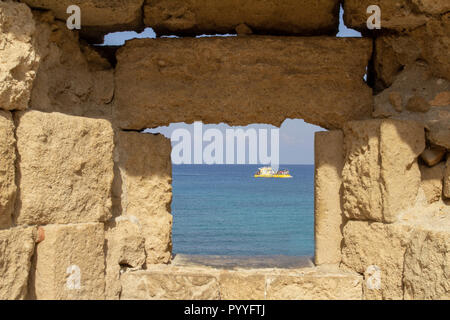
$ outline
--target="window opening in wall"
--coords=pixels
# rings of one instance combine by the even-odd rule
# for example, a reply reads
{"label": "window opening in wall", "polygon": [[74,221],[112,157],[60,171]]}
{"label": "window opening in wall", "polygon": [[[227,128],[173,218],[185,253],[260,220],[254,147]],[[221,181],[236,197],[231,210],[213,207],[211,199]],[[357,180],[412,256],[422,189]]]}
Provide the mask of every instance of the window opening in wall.
{"label": "window opening in wall", "polygon": [[[173,250],[174,254],[244,256],[314,256],[314,132],[322,129],[299,120],[286,120],[279,130],[279,166],[275,170],[280,170],[280,178],[262,178],[254,175],[258,169],[267,166],[259,162],[251,164],[255,144],[260,145],[262,137],[260,133],[267,129],[267,140],[270,145],[268,155],[274,151],[271,130],[278,130],[274,127],[266,125],[252,125],[245,127],[230,127],[224,124],[216,125],[204,125],[200,123],[189,125],[180,123],[145,131],[152,133],[161,133],[172,140],[173,190],[172,213],[174,217],[173,232]],[[234,164],[230,164],[230,132],[239,136],[239,132],[246,135],[244,156],[239,150],[239,138],[234,139],[233,153]],[[216,148],[221,149],[214,165],[206,164],[213,135]],[[289,171],[293,178],[284,178],[284,169]],[[204,141],[198,146],[199,133]],[[203,152],[200,157],[197,149],[201,148]],[[239,164],[245,158],[245,164]]]}

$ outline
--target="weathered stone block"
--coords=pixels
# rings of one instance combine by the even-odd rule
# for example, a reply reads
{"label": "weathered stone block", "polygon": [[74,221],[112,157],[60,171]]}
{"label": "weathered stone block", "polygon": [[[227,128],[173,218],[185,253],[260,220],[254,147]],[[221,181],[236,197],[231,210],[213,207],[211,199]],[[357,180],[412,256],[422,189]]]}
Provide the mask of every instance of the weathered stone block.
{"label": "weathered stone block", "polygon": [[0,300],[9,300],[26,299],[27,293],[29,275],[31,267],[31,259],[34,253],[36,234],[36,228],[22,228],[18,227],[12,229],[0,231]]}
{"label": "weathered stone block", "polygon": [[443,181],[445,168],[445,164],[443,162],[431,168],[424,166],[420,166],[421,173],[422,177],[422,181],[421,186],[425,193],[428,203],[433,203],[438,201],[442,198],[443,186]]}
{"label": "weathered stone block", "polygon": [[256,34],[276,34],[315,35],[324,34],[335,35],[338,29],[339,13],[339,0],[286,0],[282,1],[272,0],[267,1],[251,0],[169,0],[146,0],[144,8],[146,25],[152,27],[158,35],[176,34],[183,35],[220,34],[236,33],[235,28],[245,23]]}
{"label": "weathered stone block", "polygon": [[404,275],[404,295],[405,299],[413,299],[417,300],[430,299],[443,299],[447,300],[450,299],[450,233],[442,231],[418,230],[413,236],[405,254]]}
{"label": "weathered stone block", "polygon": [[376,50],[375,55],[374,65],[376,76],[380,86],[389,87],[393,82],[397,74],[407,66],[415,63],[419,60],[424,61],[428,63],[433,74],[437,77],[445,78],[450,81],[450,13],[442,16],[442,20],[431,20],[424,25],[415,29],[407,34],[395,35],[384,35],[377,37],[375,46]]}
{"label": "weathered stone block", "polygon": [[290,275],[268,276],[267,281],[267,299],[270,300],[362,300],[362,280],[360,276],[353,274],[346,275],[338,274],[327,274],[314,273],[302,275]]}
{"label": "weathered stone block", "polygon": [[35,27],[35,23],[31,11],[26,5],[8,1],[1,1],[0,4],[0,102],[0,109],[9,110],[23,110],[27,108],[36,71],[39,65],[39,60],[34,43]]}
{"label": "weathered stone block", "polygon": [[326,128],[340,128],[346,121],[368,117],[374,107],[370,88],[362,81],[371,53],[371,43],[366,39],[267,37],[236,37],[231,38],[173,39],[141,39],[128,42],[118,53],[114,115],[121,129],[140,129],[167,125],[171,123],[201,121],[208,123],[226,122],[230,125],[245,125],[255,123],[265,123],[280,126],[286,118],[299,118]]}
{"label": "weathered stone block", "polygon": [[19,0],[34,8],[51,10],[58,19],[65,21],[72,15],[67,13],[67,8],[72,5],[80,6],[82,19],[81,18],[82,27],[81,32],[85,33],[89,36],[97,37],[110,32],[120,31],[137,30],[141,28],[142,22],[142,7],[144,0],[123,0],[117,1],[87,0]]}
{"label": "weathered stone block", "polygon": [[367,24],[367,20],[371,14],[367,14],[367,8],[372,5],[378,5],[381,10],[381,28],[399,31],[411,30],[424,24],[431,19],[438,18],[450,10],[450,5],[447,0],[399,0],[395,1],[389,0],[345,0],[344,5],[344,16],[345,22],[348,27],[364,31],[368,31]]}
{"label": "weathered stone block", "polygon": [[[450,149],[450,100],[446,99],[447,93],[450,93],[450,81],[432,76],[429,64],[421,62],[416,62],[406,66],[403,70],[395,76],[393,84],[375,97],[375,108],[373,116],[379,118],[390,118],[402,120],[413,120],[423,124],[426,129],[427,139],[432,144]],[[405,107],[406,103],[414,96],[419,97],[431,106],[429,111],[425,113],[407,111]]]}
{"label": "weathered stone block", "polygon": [[176,271],[169,269],[160,269],[158,270],[152,269],[149,271],[143,271],[126,273],[121,276],[122,291],[121,300],[219,300],[219,284],[215,275],[200,271],[196,272],[191,270],[183,271]]}
{"label": "weathered stone block", "polygon": [[351,122],[344,129],[346,148],[346,157],[343,172],[343,207],[345,215],[349,218],[360,220],[369,220],[383,222],[394,222],[401,211],[414,204],[421,181],[420,172],[417,159],[425,147],[425,135],[423,126],[411,121],[387,120],[368,120]]}
{"label": "weathered stone block", "polygon": [[430,167],[432,167],[436,165],[441,162],[444,158],[446,154],[446,149],[442,147],[432,147],[430,148],[426,148],[424,152],[421,155],[421,159]]}
{"label": "weathered stone block", "polygon": [[55,21],[53,16],[48,13],[34,12],[37,23],[36,42],[38,52],[41,57],[41,63],[34,84],[31,96],[30,105],[31,109],[48,112],[59,112],[72,115],[111,119],[111,103],[114,92],[114,82],[113,69],[107,60],[91,47],[79,41],[77,33],[70,31],[63,22]]}
{"label": "weathered stone block", "polygon": [[120,279],[120,273],[123,268],[130,268],[134,270],[140,269],[146,263],[145,244],[145,239],[141,232],[141,228],[138,223],[133,217],[119,216],[106,230],[105,236],[106,240],[105,244],[106,258],[106,272],[105,276],[106,284],[106,299],[111,300],[115,300],[119,299],[121,290]]}
{"label": "weathered stone block", "polygon": [[316,268],[294,269],[254,269],[226,270],[222,268],[213,268],[199,265],[194,267],[160,265],[152,266],[147,271],[128,272],[121,275],[122,291],[121,299],[142,299],[146,300],[163,299],[177,299],[193,300],[202,299],[227,300],[236,299],[240,300],[271,299],[275,300],[342,299],[362,299],[362,277],[355,273],[336,270],[320,270]]}
{"label": "weathered stone block", "polygon": [[112,255],[117,257],[116,263],[119,265],[123,265],[127,267],[136,268],[142,267],[145,263],[146,259],[145,250],[145,239],[141,233],[141,229],[137,223],[132,222],[132,220],[125,217],[116,218],[116,226],[114,231],[114,235],[109,247],[116,253]]}
{"label": "weathered stone block", "polygon": [[105,237],[103,223],[88,223],[86,224],[56,225],[48,225],[44,227],[45,239],[37,245],[33,266],[30,295],[32,299],[45,300],[81,300],[104,299],[105,290],[104,241]]}
{"label": "weathered stone block", "polygon": [[[342,261],[344,265],[361,274],[365,274],[364,294],[366,299],[403,299],[403,289],[402,284],[403,274],[404,258],[411,233],[411,228],[407,226],[392,224],[373,223],[360,221],[349,221],[344,228],[344,246],[342,252]],[[374,270],[379,270],[379,283],[372,277],[377,276],[370,273]]]}
{"label": "weathered stone block", "polygon": [[16,115],[17,127],[17,148],[20,159],[19,168],[21,189],[16,218],[18,224],[38,224],[73,223],[106,221],[111,215],[111,192],[113,177],[113,131],[111,125],[108,121],[69,116],[57,113],[46,113],[35,111],[21,112]]}
{"label": "weathered stone block", "polygon": [[147,265],[161,263],[168,263],[171,258],[172,243],[171,239],[172,219],[170,212],[170,207],[172,199],[172,184],[171,150],[170,140],[161,135],[144,134],[133,132],[120,132],[118,148],[119,164],[122,181],[122,206],[123,214],[136,217],[144,235],[147,260]]}
{"label": "weathered stone block", "polygon": [[11,226],[17,189],[15,179],[16,142],[14,135],[14,124],[12,118],[11,113],[0,110],[0,230]]}
{"label": "weathered stone block", "polygon": [[344,144],[342,131],[331,131],[327,132],[319,132],[315,134],[315,261],[316,265],[327,264],[340,263],[341,259],[341,252],[342,234],[341,229],[344,219],[341,202],[342,175],[342,171],[344,164]]}
{"label": "weathered stone block", "polygon": [[220,300],[264,300],[265,298],[266,277],[262,274],[249,273],[243,272],[224,271],[220,274],[218,279],[220,288]]}

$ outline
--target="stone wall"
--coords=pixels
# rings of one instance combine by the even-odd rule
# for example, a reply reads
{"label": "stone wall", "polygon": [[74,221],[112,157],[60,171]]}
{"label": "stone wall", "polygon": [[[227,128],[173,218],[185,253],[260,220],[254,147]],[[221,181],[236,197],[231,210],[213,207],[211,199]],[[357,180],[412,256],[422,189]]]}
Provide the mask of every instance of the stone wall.
{"label": "stone wall", "polygon": [[286,118],[300,118],[326,128],[341,128],[346,121],[368,118],[373,108],[372,90],[362,81],[372,52],[372,44],[365,39],[339,39],[328,37],[316,38],[254,37],[187,39],[147,39],[129,41],[118,53],[118,63],[116,71],[116,88],[114,118],[120,128],[138,130],[182,122],[190,123],[199,119],[206,123],[216,123],[225,122],[231,125],[246,125],[254,123],[266,123],[280,126]]}
{"label": "stone wall", "polygon": [[[199,299],[450,299],[450,157],[449,1],[399,1],[400,7],[389,1],[344,1],[346,24],[362,31],[366,39],[336,39],[339,4],[338,0],[264,1],[215,1],[197,0],[69,1],[82,7],[82,31],[69,31],[65,25],[67,1],[0,1],[0,299]],[[175,266],[172,257],[172,241],[170,141],[162,136],[140,133],[141,129],[183,122],[227,123],[234,126],[258,122],[279,125],[288,118],[298,118],[334,130],[316,135],[315,216],[316,266],[299,270],[225,270],[218,268]],[[157,34],[196,35],[206,33],[236,33],[240,36],[229,38],[132,40],[111,57],[115,50],[91,46],[109,32],[128,29],[139,31],[145,26],[155,27]],[[367,3],[380,5],[383,13],[382,30],[371,32],[365,29]],[[372,88],[362,80],[367,71]]]}

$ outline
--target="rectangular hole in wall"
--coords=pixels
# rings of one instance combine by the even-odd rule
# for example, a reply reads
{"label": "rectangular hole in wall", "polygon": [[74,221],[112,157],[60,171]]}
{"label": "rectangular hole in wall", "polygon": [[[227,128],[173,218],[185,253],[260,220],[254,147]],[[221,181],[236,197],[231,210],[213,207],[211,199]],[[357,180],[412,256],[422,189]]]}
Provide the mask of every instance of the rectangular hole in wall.
{"label": "rectangular hole in wall", "polygon": [[[272,131],[278,128],[266,125],[253,125],[245,127],[231,127],[227,125],[179,124],[144,131],[151,133],[160,133],[172,139],[173,191],[172,212],[174,220],[173,229],[173,254],[212,256],[233,256],[237,264],[241,265],[239,257],[258,257],[264,261],[269,261],[271,257],[278,256],[277,262],[287,265],[295,261],[287,257],[314,256],[314,133],[323,129],[298,120],[286,120],[278,132],[279,140],[279,169],[287,169],[294,178],[257,178],[254,173],[266,165],[260,162],[260,132],[266,130],[267,142],[267,155],[272,155]],[[234,139],[234,164],[230,164],[231,159],[227,131],[237,135],[240,129],[248,135],[245,139],[245,164],[239,164],[238,138]],[[251,153],[256,151],[251,148],[252,132],[257,141],[257,163],[251,164]],[[218,154],[211,152],[211,145],[223,149]],[[212,154],[216,163],[211,164],[208,154]],[[217,137],[223,141],[217,144]]]}

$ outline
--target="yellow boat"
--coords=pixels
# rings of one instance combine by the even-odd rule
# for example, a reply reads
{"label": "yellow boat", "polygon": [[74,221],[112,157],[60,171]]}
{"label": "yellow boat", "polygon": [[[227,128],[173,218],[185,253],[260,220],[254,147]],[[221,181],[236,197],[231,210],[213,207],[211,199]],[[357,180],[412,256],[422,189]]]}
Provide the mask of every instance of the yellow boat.
{"label": "yellow boat", "polygon": [[292,178],[288,170],[284,170],[276,171],[272,168],[270,167],[262,167],[264,168],[260,168],[254,176],[256,178]]}

